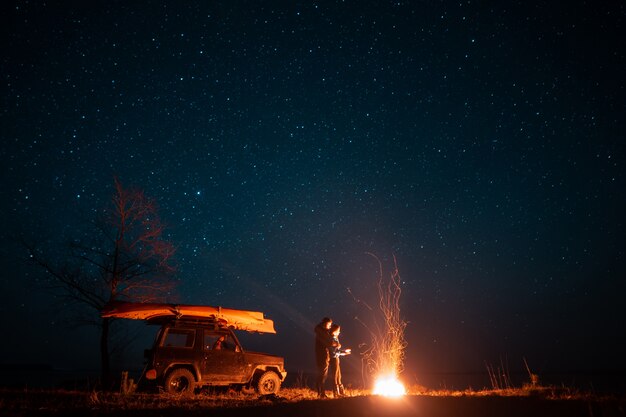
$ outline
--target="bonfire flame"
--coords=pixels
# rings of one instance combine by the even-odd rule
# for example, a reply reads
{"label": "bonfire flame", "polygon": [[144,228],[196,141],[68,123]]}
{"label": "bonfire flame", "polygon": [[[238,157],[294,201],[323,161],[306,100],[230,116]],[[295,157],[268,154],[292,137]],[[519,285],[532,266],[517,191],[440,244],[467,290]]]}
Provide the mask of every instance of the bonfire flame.
{"label": "bonfire flame", "polygon": [[[400,313],[401,280],[395,257],[393,258],[394,268],[388,279],[385,279],[381,262],[375,255],[369,254],[378,260],[380,273],[378,282],[379,300],[378,311],[382,320],[378,321],[374,330],[368,327],[364,322],[357,318],[365,327],[369,329],[372,337],[372,344],[370,348],[364,355],[365,362],[371,375],[379,375],[375,378],[373,394],[395,397],[406,395],[406,390],[397,377],[403,370],[404,353],[406,346],[406,342],[404,338],[404,331],[407,323],[401,318]],[[375,312],[370,306],[360,300],[356,299],[371,311]]]}
{"label": "bonfire flame", "polygon": [[378,377],[375,382],[373,393],[375,395],[379,395],[389,397],[398,397],[402,396],[406,394],[406,390],[404,386],[395,375],[386,375]]}

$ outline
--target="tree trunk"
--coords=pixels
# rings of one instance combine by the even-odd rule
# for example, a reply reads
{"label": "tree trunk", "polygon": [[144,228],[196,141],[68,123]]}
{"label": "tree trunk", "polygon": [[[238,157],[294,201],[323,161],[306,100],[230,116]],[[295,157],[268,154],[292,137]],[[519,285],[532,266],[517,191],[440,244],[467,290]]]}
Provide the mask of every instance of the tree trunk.
{"label": "tree trunk", "polygon": [[103,318],[102,323],[102,329],[100,342],[101,358],[101,376],[103,389],[107,390],[111,389],[112,385],[109,354],[108,343],[110,322],[110,318]]}

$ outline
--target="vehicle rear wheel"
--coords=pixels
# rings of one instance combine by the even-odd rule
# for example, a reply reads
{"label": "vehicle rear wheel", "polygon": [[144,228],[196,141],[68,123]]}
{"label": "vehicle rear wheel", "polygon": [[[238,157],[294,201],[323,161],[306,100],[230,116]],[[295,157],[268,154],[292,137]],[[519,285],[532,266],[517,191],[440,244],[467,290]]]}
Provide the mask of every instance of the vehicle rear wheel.
{"label": "vehicle rear wheel", "polygon": [[166,392],[174,394],[183,394],[190,395],[194,392],[196,383],[193,374],[187,369],[179,368],[174,370],[169,373],[165,380],[165,388]]}
{"label": "vehicle rear wheel", "polygon": [[275,372],[267,371],[262,374],[257,383],[257,390],[260,395],[277,394],[280,388],[281,382],[279,376]]}

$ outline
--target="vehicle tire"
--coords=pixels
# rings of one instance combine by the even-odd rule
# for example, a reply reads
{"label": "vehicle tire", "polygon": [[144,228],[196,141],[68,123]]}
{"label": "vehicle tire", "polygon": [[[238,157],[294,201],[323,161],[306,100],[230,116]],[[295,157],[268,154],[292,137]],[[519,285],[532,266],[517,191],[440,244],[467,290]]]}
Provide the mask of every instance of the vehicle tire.
{"label": "vehicle tire", "polygon": [[194,393],[196,382],[194,376],[188,369],[179,368],[170,372],[167,376],[164,382],[165,392],[173,394],[181,394],[190,395]]}
{"label": "vehicle tire", "polygon": [[257,392],[261,395],[277,394],[280,389],[281,382],[279,376],[275,372],[267,371],[261,375],[257,383]]}

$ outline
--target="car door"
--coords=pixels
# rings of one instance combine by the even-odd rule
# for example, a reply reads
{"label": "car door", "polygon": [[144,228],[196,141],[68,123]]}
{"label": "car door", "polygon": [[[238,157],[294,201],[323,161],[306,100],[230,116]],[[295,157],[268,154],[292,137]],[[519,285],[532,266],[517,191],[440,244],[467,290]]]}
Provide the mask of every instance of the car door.
{"label": "car door", "polygon": [[203,348],[204,357],[201,366],[202,378],[204,382],[215,385],[224,385],[234,383],[240,383],[244,382],[244,355],[238,342],[231,332],[205,329]]}

